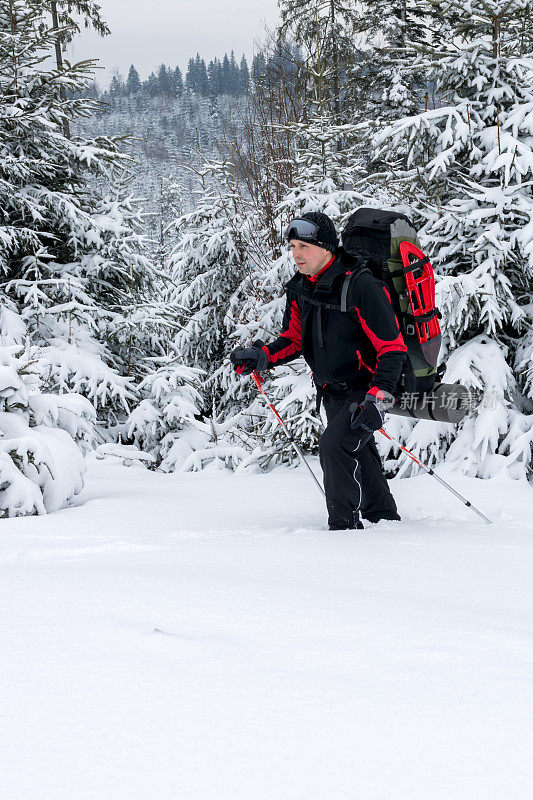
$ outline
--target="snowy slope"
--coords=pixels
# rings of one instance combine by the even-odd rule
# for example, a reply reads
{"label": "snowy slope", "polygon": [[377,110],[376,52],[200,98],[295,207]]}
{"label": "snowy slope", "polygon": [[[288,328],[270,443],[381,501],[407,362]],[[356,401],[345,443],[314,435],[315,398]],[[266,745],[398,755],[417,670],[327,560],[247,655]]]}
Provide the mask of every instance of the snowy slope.
{"label": "snowy slope", "polygon": [[223,473],[161,475],[108,462],[91,462],[88,483],[77,507],[44,517],[1,520],[0,745],[3,795],[11,800],[354,800],[524,800],[533,796],[532,733],[533,626],[531,488],[522,483],[458,479],[453,483],[496,521],[491,530],[426,476],[392,483],[404,522],[382,524],[360,534],[328,533],[320,497],[302,470],[279,469],[267,475],[237,477]]}

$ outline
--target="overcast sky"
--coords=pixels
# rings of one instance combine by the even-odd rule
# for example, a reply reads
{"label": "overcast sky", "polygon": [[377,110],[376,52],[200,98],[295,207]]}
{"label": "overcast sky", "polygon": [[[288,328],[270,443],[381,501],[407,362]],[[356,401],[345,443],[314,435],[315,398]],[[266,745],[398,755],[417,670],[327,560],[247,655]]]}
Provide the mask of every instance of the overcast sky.
{"label": "overcast sky", "polygon": [[71,48],[71,59],[98,58],[100,66],[106,69],[97,71],[96,80],[102,85],[108,84],[113,68],[118,67],[125,77],[132,62],[137,67],[143,79],[161,63],[185,68],[189,59],[198,53],[208,61],[234,49],[238,60],[244,52],[248,58],[253,54],[254,42],[264,38],[265,24],[273,28],[278,18],[277,0],[99,0],[103,16],[111,29],[111,35],[102,39],[91,32],[82,32]]}

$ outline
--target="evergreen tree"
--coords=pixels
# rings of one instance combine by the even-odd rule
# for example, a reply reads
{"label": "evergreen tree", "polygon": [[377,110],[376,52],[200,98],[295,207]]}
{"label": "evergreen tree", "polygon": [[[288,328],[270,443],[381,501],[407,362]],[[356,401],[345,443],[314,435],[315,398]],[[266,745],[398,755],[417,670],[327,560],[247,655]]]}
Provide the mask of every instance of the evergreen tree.
{"label": "evergreen tree", "polygon": [[222,94],[231,94],[232,80],[232,76],[230,60],[226,52],[224,56],[222,63]]}
{"label": "evergreen tree", "polygon": [[214,60],[210,61],[207,70],[210,93],[211,97],[217,97],[222,93],[221,80],[221,65],[219,60],[216,57]]}
{"label": "evergreen tree", "polygon": [[12,303],[5,299],[0,306],[0,484],[0,518],[53,512],[66,505],[82,489],[85,470],[83,454],[93,443],[95,414],[93,406],[86,399],[77,394],[52,394],[45,390],[47,366],[28,345],[26,326]]}
{"label": "evergreen tree", "polygon": [[236,62],[235,55],[234,51],[232,49],[230,57],[230,69],[229,94],[235,96],[239,93],[240,85],[239,87],[240,79],[239,81],[240,75],[239,68]]}
{"label": "evergreen tree", "polygon": [[186,85],[189,90],[194,93],[205,97],[209,95],[210,91],[210,86],[207,68],[204,61],[197,52],[195,59],[189,59],[186,77]]}
{"label": "evergreen tree", "polygon": [[141,83],[140,79],[139,74],[134,65],[131,65],[129,70],[128,75],[126,82],[126,93],[129,95],[136,94],[141,88]]}
{"label": "evergreen tree", "polygon": [[101,6],[93,0],[52,0],[48,5],[56,7],[57,11],[58,25],[52,25],[53,28],[60,27],[64,29],[61,35],[60,39],[63,45],[72,41],[73,36],[80,33],[81,29],[77,17],[81,17],[85,29],[91,29],[95,31],[101,36],[109,35],[111,31],[101,15]]}
{"label": "evergreen tree", "polygon": [[[0,0],[0,80],[3,102],[0,108],[0,220],[1,224],[0,267],[4,275],[3,293],[16,304],[40,358],[49,360],[49,387],[60,391],[77,390],[87,395],[101,410],[102,421],[114,418],[132,397],[132,382],[120,372],[127,358],[116,335],[121,329],[122,309],[150,278],[150,263],[141,253],[142,237],[134,220],[139,214],[119,188],[118,177],[127,159],[118,152],[118,141],[109,137],[71,140],[64,135],[63,121],[90,115],[96,104],[79,96],[91,78],[90,64],[66,65],[63,70],[47,70],[43,54],[53,51],[58,33],[45,25],[46,4],[34,0],[15,4],[7,0]],[[70,96],[63,101],[61,87],[69,88]],[[102,188],[97,192],[89,181],[100,181]]]}
{"label": "evergreen tree", "polygon": [[184,213],[185,201],[185,191],[181,182],[172,176],[163,176],[159,179],[157,218],[158,216],[157,245],[155,260],[160,266],[161,270],[165,270],[169,259],[171,246],[170,230],[175,220]]}
{"label": "evergreen tree", "polygon": [[174,93],[177,97],[181,97],[184,89],[184,85],[182,73],[178,65],[176,67],[172,75],[172,88]]}
{"label": "evergreen tree", "polygon": [[116,97],[124,95],[126,91],[126,88],[122,76],[117,72],[111,79],[109,92],[111,97]]}
{"label": "evergreen tree", "polygon": [[155,374],[147,376],[140,388],[146,395],[139,407],[132,412],[125,427],[125,436],[154,455],[157,467],[166,471],[178,469],[199,469],[213,462],[234,468],[250,454],[240,440],[246,433],[239,426],[239,415],[227,418],[225,405],[221,403],[221,391],[217,371],[220,363],[226,361],[229,347],[227,333],[233,323],[231,308],[235,305],[234,292],[242,282],[247,265],[246,231],[252,221],[244,215],[244,207],[233,178],[231,165],[224,162],[207,162],[199,172],[202,188],[196,210],[177,217],[172,227],[176,240],[170,263],[172,271],[171,283],[165,299],[181,320],[181,329],[167,341],[168,356],[157,360],[160,366]]}
{"label": "evergreen tree", "polygon": [[165,96],[172,96],[173,92],[172,81],[172,75],[171,73],[164,64],[161,64],[158,71],[158,75],[159,93]]}
{"label": "evergreen tree", "polygon": [[169,300],[177,307],[186,311],[187,322],[174,339],[176,349],[186,363],[202,369],[211,376],[214,367],[225,355],[226,347],[224,321],[231,295],[242,279],[247,257],[243,231],[249,224],[243,216],[241,198],[232,176],[231,165],[224,162],[207,162],[200,172],[202,190],[195,210],[178,217],[173,226],[176,242],[171,259],[173,289]]}
{"label": "evergreen tree", "polygon": [[197,91],[198,85],[195,60],[191,57],[188,62],[188,66],[186,74],[185,82],[186,86],[189,91],[194,93]]}
{"label": "evergreen tree", "polygon": [[346,93],[352,97],[352,120],[361,122],[361,153],[364,157],[370,172],[379,171],[382,165],[375,159],[371,140],[376,128],[385,123],[428,108],[430,85],[425,61],[416,59],[421,48],[431,41],[442,17],[443,9],[441,3],[426,3],[426,7],[403,0],[375,0],[364,5],[362,12],[353,17],[353,32],[358,44],[355,57],[347,67],[345,81]]}
{"label": "evergreen tree", "polygon": [[239,71],[239,92],[244,94],[248,91],[250,83],[250,74],[247,61],[244,55],[243,55],[240,62]]}
{"label": "evergreen tree", "polygon": [[206,437],[202,435],[196,420],[199,415],[202,399],[195,385],[200,384],[204,376],[200,370],[182,365],[180,357],[170,355],[161,357],[154,362],[156,369],[152,369],[138,387],[143,399],[129,416],[124,426],[123,438],[152,456],[154,468],[166,472],[195,469],[194,450],[205,447]]}
{"label": "evergreen tree", "polygon": [[[505,466],[511,476],[529,475],[531,463],[533,393],[531,359],[533,351],[532,314],[533,236],[531,232],[533,154],[528,117],[533,103],[533,79],[531,6],[522,0],[510,0],[504,6],[497,0],[452,1],[441,29],[423,55],[442,105],[397,122],[378,137],[382,155],[393,167],[386,180],[397,188],[400,198],[409,204],[423,226],[421,236],[442,277],[438,285],[439,302],[443,312],[444,342],[448,381],[459,379],[470,388],[483,392],[485,399],[475,415],[467,417],[453,443],[446,427],[417,423],[411,440],[431,461],[446,453],[447,460],[457,460],[468,474],[488,477]],[[420,6],[430,12],[433,3],[424,3]]]}
{"label": "evergreen tree", "polygon": [[150,98],[156,97],[159,93],[159,82],[157,77],[153,71],[149,76],[147,80],[143,85],[143,88],[145,88],[148,95]]}
{"label": "evergreen tree", "polygon": [[205,61],[197,54],[195,65],[197,78],[197,92],[202,96],[207,97],[209,94],[209,83]]}

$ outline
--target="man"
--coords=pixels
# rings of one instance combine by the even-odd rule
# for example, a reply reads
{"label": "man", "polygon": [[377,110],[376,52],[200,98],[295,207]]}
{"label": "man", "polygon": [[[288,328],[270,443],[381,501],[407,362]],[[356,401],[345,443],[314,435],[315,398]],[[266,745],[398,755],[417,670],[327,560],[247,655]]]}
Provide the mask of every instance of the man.
{"label": "man", "polygon": [[259,342],[250,347],[237,347],[229,357],[241,374],[267,370],[303,355],[312,371],[318,394],[317,406],[324,402],[328,424],[321,438],[319,452],[323,472],[330,530],[363,529],[360,515],[371,522],[400,519],[385,477],[373,434],[382,424],[386,407],[395,392],[405,358],[406,349],[386,288],[360,262],[348,261],[339,250],[337,233],[331,218],[319,212],[309,212],[291,222],[285,232],[298,272],[285,286],[287,301],[282,334],[267,346]]}

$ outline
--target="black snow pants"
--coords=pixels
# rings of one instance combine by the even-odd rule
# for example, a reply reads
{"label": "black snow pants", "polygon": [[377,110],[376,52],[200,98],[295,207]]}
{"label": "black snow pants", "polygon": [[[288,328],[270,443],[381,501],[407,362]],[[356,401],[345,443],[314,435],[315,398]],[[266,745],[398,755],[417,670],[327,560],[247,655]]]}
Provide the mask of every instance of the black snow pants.
{"label": "black snow pants", "polygon": [[325,408],[328,424],[320,440],[319,453],[324,479],[329,525],[333,529],[355,528],[361,516],[371,522],[376,522],[382,519],[400,520],[396,505],[383,471],[382,462],[373,437],[359,450],[358,435],[351,430],[349,405],[354,402],[361,402],[366,394],[364,390],[339,393],[324,392],[322,399]]}

